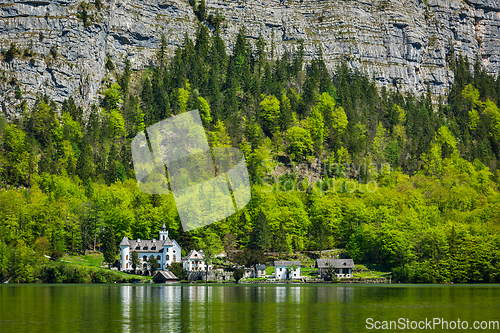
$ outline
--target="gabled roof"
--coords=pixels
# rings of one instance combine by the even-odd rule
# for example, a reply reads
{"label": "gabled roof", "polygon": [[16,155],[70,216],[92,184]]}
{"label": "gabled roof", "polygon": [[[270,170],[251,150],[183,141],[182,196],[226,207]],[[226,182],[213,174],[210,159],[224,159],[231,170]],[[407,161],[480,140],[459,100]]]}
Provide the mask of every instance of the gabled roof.
{"label": "gabled roof", "polygon": [[320,269],[332,267],[337,269],[342,268],[355,268],[354,264],[353,259],[317,259],[316,261],[315,268],[320,268]]}
{"label": "gabled roof", "polygon": [[190,250],[192,251],[184,258],[182,259],[187,260],[204,260],[204,255],[203,251]]}
{"label": "gabled roof", "polygon": [[172,246],[173,244],[172,239],[171,241],[169,237],[167,237],[167,239],[163,241],[163,246]]}
{"label": "gabled roof", "polygon": [[158,271],[153,278],[153,280],[157,280],[157,279],[162,277],[166,280],[180,280],[170,271]]}
{"label": "gabled roof", "polygon": [[120,244],[120,246],[125,246],[130,245],[128,238],[125,236],[124,236]]}
{"label": "gabled roof", "polygon": [[287,267],[295,265],[296,266],[301,266],[301,262],[299,261],[274,261],[274,266],[283,266]]}
{"label": "gabled roof", "polygon": [[164,241],[158,240],[152,241],[154,240],[129,240],[130,251],[135,251],[139,253],[153,253],[160,252],[164,249],[163,248]]}

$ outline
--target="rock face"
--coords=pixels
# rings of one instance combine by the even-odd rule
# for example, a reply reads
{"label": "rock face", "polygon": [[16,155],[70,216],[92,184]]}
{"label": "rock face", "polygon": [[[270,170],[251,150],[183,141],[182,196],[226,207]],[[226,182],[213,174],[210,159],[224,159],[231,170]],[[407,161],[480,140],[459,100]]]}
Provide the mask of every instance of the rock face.
{"label": "rock face", "polygon": [[[500,68],[500,2],[496,0],[283,0],[240,1],[207,0],[207,9],[209,14],[217,11],[225,17],[222,27],[226,44],[230,49],[240,27],[245,26],[248,38],[256,38],[261,34],[267,41],[268,49],[274,48],[274,55],[295,50],[300,39],[304,40],[306,59],[316,56],[320,47],[328,67],[332,70],[342,61],[354,68],[358,68],[374,78],[380,86],[398,83],[403,90],[419,93],[425,91],[428,82],[435,94],[445,94],[453,81],[453,74],[445,59],[450,50],[467,57],[472,62],[479,56],[488,73],[498,75]],[[10,62],[0,60],[0,102],[4,111],[10,115],[16,112],[16,90],[21,90],[23,96],[32,104],[37,92],[45,93],[58,102],[72,95],[84,107],[97,100],[102,80],[111,75],[104,67],[108,56],[122,69],[125,56],[130,59],[134,70],[150,65],[160,41],[161,33],[165,34],[171,53],[183,40],[185,35],[194,36],[198,22],[191,6],[184,0],[103,0],[88,4],[73,0],[29,0],[9,2],[4,1],[0,5],[0,47],[5,53],[14,42],[20,52]]]}

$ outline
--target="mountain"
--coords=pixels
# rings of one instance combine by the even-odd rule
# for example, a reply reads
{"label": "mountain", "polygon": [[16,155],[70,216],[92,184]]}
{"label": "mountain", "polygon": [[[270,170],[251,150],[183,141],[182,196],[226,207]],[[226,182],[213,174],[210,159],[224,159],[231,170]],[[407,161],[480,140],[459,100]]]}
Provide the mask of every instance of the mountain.
{"label": "mountain", "polygon": [[5,2],[0,5],[0,44],[4,59],[0,63],[0,102],[5,113],[12,114],[19,103],[19,93],[32,104],[37,93],[45,93],[58,103],[72,95],[84,108],[97,99],[102,80],[111,75],[106,66],[108,59],[121,70],[126,56],[130,59],[133,70],[140,70],[152,64],[163,34],[166,38],[169,53],[173,55],[175,47],[182,43],[186,34],[192,38],[201,19],[212,29],[215,17],[222,18],[221,31],[227,47],[231,48],[239,29],[244,26],[248,38],[256,40],[260,33],[267,42],[268,49],[276,55],[297,49],[299,40],[304,39],[305,60],[313,58],[321,51],[329,70],[334,70],[337,64],[345,61],[350,67],[358,68],[374,78],[378,86],[389,86],[416,93],[425,92],[428,82],[434,94],[441,95],[448,91],[453,81],[452,63],[447,63],[451,53],[461,54],[472,62],[479,58],[487,73],[497,75],[500,69],[500,3],[496,0],[445,1],[441,0],[397,0],[267,1],[237,1],[211,0],[206,3],[206,13],[195,12],[201,4],[179,0],[111,1],[96,0],[93,4],[77,1],[36,0]]}

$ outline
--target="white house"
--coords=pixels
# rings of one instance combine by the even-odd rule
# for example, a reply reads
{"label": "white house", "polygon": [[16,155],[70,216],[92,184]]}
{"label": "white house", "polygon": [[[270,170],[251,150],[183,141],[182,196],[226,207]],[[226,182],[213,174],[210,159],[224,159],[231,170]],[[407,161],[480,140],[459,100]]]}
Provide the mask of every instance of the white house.
{"label": "white house", "polygon": [[353,259],[317,259],[315,267],[318,269],[318,273],[322,278],[328,277],[332,274],[336,274],[334,275],[338,278],[352,278],[352,271],[355,267]]}
{"label": "white house", "polygon": [[[182,259],[184,269],[189,272],[192,271],[206,271],[207,267],[206,268],[205,257],[204,253],[202,250],[198,251],[194,250],[191,250],[191,251],[186,257]],[[210,271],[211,267],[209,264],[208,268]]]}
{"label": "white house", "polygon": [[266,266],[262,264],[258,264],[255,268],[245,268],[245,272],[243,277],[248,278],[258,278],[267,276],[265,274],[265,272]]}
{"label": "white house", "polygon": [[301,261],[276,261],[274,262],[275,270],[275,278],[279,280],[284,279],[297,279],[301,278],[300,269],[301,265]]}
{"label": "white house", "polygon": [[167,266],[175,262],[181,263],[181,248],[175,240],[171,240],[168,236],[168,231],[163,223],[162,229],[159,233],[159,239],[145,240],[130,240],[126,237],[123,238],[120,244],[120,253],[121,263],[120,267],[122,271],[129,271],[133,270],[132,265],[130,261],[132,252],[135,251],[138,253],[141,263],[141,267],[137,267],[137,269],[147,269],[147,261],[152,256],[156,257],[160,265],[159,270],[165,270]]}

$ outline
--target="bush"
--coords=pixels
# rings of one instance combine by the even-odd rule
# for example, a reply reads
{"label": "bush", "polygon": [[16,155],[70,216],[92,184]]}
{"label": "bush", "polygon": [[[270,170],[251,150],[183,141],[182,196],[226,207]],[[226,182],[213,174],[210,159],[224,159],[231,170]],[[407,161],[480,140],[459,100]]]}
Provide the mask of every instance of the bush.
{"label": "bush", "polygon": [[19,52],[19,51],[14,43],[13,42],[10,46],[10,47],[7,52],[4,53],[4,60],[7,62],[9,62],[13,60]]}
{"label": "bush", "polygon": [[62,254],[60,252],[53,250],[50,258],[51,261],[58,261],[62,256]]}
{"label": "bush", "polygon": [[233,277],[235,280],[237,284],[241,279],[243,276],[245,271],[243,270],[245,269],[236,269],[233,274]]}

